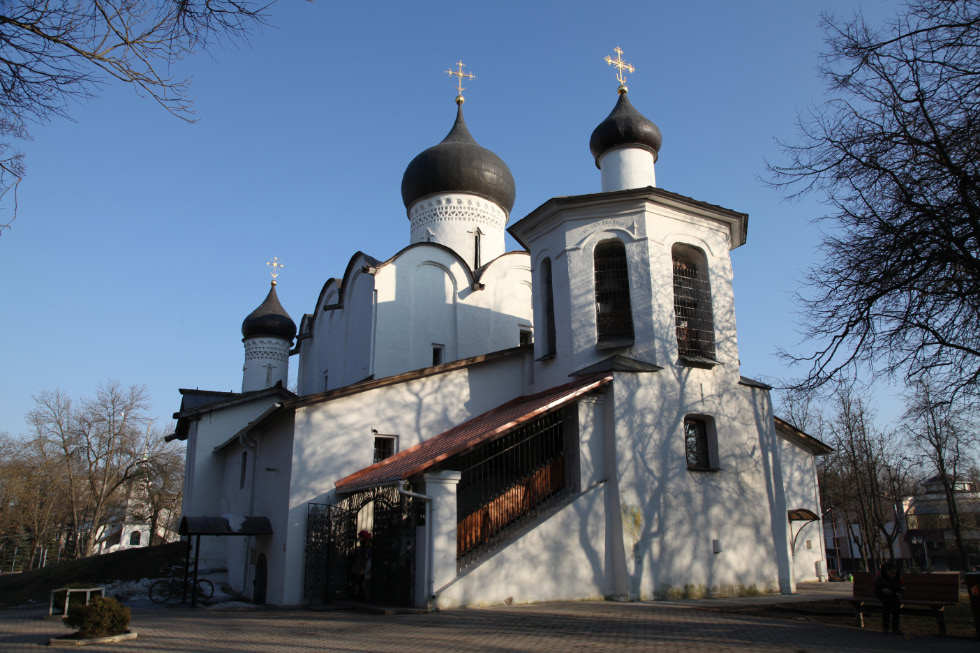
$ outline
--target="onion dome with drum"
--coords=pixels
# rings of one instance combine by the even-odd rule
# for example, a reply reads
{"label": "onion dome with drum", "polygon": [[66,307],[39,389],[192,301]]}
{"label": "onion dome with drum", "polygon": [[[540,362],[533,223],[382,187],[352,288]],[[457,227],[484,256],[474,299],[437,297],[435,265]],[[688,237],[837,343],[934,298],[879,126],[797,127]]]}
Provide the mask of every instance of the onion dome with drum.
{"label": "onion dome with drum", "polygon": [[403,176],[401,190],[404,204],[408,210],[418,200],[440,193],[463,192],[483,197],[497,204],[509,213],[513,207],[516,196],[515,183],[511,171],[499,156],[478,144],[468,130],[462,113],[462,103],[459,97],[456,121],[447,136],[438,144],[425,150],[414,158],[408,166]]}
{"label": "onion dome with drum", "polygon": [[243,321],[241,330],[244,339],[261,336],[274,337],[292,341],[296,334],[297,328],[294,322],[282,306],[277,296],[276,289],[276,281],[273,280],[269,293],[263,302]]}
{"label": "onion dome with drum", "polygon": [[597,168],[603,154],[617,147],[637,147],[651,151],[656,162],[662,141],[661,132],[655,124],[635,109],[628,99],[625,89],[621,87],[618,101],[610,115],[596,127],[591,136],[590,143],[590,150],[596,161]]}

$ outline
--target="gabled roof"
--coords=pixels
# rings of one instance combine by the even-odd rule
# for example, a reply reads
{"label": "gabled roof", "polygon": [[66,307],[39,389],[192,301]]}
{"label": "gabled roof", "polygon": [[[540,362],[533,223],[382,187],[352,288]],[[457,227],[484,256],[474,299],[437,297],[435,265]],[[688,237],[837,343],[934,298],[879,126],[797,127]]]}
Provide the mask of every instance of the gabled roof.
{"label": "gabled roof", "polygon": [[782,419],[778,417],[774,417],[776,430],[790,441],[810,451],[815,455],[824,455],[833,452],[833,448],[816,438],[811,436]]}
{"label": "gabled roof", "polygon": [[641,361],[620,355],[614,355],[610,357],[571,373],[572,377],[586,376],[600,372],[614,371],[644,373],[653,373],[661,371],[663,368],[654,364]]}
{"label": "gabled roof", "polygon": [[338,492],[347,493],[372,487],[391,484],[425,472],[451,457],[465,453],[484,443],[501,437],[539,416],[568,404],[580,396],[604,386],[612,380],[612,374],[605,373],[591,376],[534,395],[519,397],[395,455],[356,472],[334,483]]}
{"label": "gabled roof", "polygon": [[189,424],[194,418],[206,413],[231,407],[237,405],[268,397],[279,397],[283,399],[294,399],[298,395],[286,389],[279,382],[275,385],[265,389],[243,393],[221,392],[180,389],[182,396],[181,410],[172,415],[177,421],[177,426],[174,433],[165,436],[165,441],[169,442],[176,439],[186,440],[188,436]]}

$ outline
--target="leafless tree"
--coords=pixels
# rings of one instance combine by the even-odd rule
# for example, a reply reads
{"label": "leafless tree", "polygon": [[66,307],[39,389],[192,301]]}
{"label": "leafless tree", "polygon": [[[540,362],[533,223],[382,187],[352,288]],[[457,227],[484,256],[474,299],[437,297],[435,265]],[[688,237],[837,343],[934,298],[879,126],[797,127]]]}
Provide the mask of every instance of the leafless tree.
{"label": "leafless tree", "polygon": [[949,518],[949,526],[952,531],[960,561],[960,569],[968,569],[968,557],[963,534],[963,526],[955,490],[956,480],[963,480],[962,475],[975,471],[977,438],[974,425],[970,423],[969,414],[963,405],[937,397],[927,380],[914,385],[908,398],[908,406],[904,417],[903,428],[906,439],[911,448],[920,452],[924,459],[926,469],[935,475],[943,487]]}
{"label": "leafless tree", "polygon": [[879,428],[875,422],[875,414],[868,401],[855,387],[839,382],[829,400],[826,417],[819,404],[805,401],[810,423],[821,429],[820,436],[836,450],[821,460],[819,472],[822,505],[832,510],[835,529],[838,521],[844,523],[848,540],[857,545],[864,563],[875,567],[894,556],[894,545],[900,533],[903,519],[902,497],[911,492],[913,463],[904,453],[897,438],[890,432]]}
{"label": "leafless tree", "polygon": [[54,116],[67,116],[71,101],[93,97],[104,82],[117,81],[132,85],[138,93],[153,99],[168,111],[185,120],[192,120],[191,101],[188,94],[189,80],[172,77],[171,64],[223,40],[246,40],[252,29],[263,23],[271,0],[6,0],[0,6],[0,198],[10,196],[6,217],[0,217],[0,235],[16,217],[16,188],[24,173],[22,155],[11,148],[10,139],[27,139],[29,123],[42,123]]}
{"label": "leafless tree", "polygon": [[823,262],[811,269],[801,299],[805,336],[816,352],[786,355],[809,366],[804,385],[813,387],[866,365],[913,380],[927,374],[950,392],[977,392],[980,379],[980,180],[980,0],[910,0],[901,14],[877,30],[860,15],[848,20],[825,16],[827,51],[821,69],[832,98],[799,117],[799,141],[783,143],[787,161],[769,165],[770,181],[791,196],[814,193],[830,207],[824,217]]}
{"label": "leafless tree", "polygon": [[162,434],[152,434],[148,442],[149,446],[131,489],[137,500],[132,503],[132,516],[135,520],[149,524],[149,546],[154,544],[160,530],[175,531],[180,513],[182,499],[185,459],[183,448],[178,442],[166,443]]}
{"label": "leafless tree", "polygon": [[59,486],[68,504],[78,552],[83,556],[91,554],[97,539],[112,518],[124,509],[126,486],[136,481],[150,462],[146,456],[151,446],[146,412],[148,405],[145,387],[139,386],[123,387],[116,382],[109,382],[99,387],[94,398],[75,403],[60,392],[43,392],[35,397],[36,407],[27,415],[35,430],[34,442],[43,457],[58,461]]}

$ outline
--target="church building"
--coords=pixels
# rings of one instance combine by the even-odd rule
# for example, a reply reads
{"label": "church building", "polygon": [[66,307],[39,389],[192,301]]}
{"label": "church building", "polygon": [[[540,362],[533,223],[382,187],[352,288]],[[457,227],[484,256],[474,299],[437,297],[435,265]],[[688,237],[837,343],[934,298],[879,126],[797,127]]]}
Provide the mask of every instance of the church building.
{"label": "church building", "polygon": [[[463,117],[463,66],[447,71],[459,80],[456,119],[445,139],[414,157],[405,170],[401,191],[410,226],[408,245],[384,260],[357,251],[339,278],[326,281],[311,311],[297,325],[278,301],[275,277],[268,295],[242,324],[245,360],[241,393],[183,390],[174,439],[186,440],[187,460],[181,533],[198,538],[201,565],[227,569],[229,585],[258,602],[293,605],[347,599],[432,608],[607,597],[616,600],[794,591],[798,581],[826,579],[815,459],[830,448],[774,416],[769,386],[740,375],[730,252],[746,243],[749,215],[657,188],[655,174],[661,143],[661,131],[629,101],[623,71],[633,71],[616,48],[618,95],[611,114],[594,129],[589,143],[602,190],[551,199],[517,221],[511,219],[516,184],[506,163],[474,139]],[[286,389],[290,358],[298,365],[296,394]],[[370,572],[363,573],[364,530],[370,549]],[[506,252],[505,228],[523,249]]]}

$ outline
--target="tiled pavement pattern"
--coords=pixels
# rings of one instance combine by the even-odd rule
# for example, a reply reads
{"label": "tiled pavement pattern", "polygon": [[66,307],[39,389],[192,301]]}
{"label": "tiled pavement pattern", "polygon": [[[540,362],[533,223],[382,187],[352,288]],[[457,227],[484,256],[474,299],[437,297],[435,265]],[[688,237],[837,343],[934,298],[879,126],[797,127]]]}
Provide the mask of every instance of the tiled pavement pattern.
{"label": "tiled pavement pattern", "polygon": [[[138,640],[82,650],[121,653],[136,651],[520,651],[709,651],[713,653],[736,651],[836,652],[841,651],[898,653],[908,651],[979,652],[980,642],[924,636],[910,639],[877,631],[785,620],[772,620],[700,610],[696,601],[626,603],[598,602],[541,603],[536,605],[383,616],[337,611],[315,611],[298,608],[197,609],[141,604],[133,608],[133,629],[139,633]],[[40,608],[0,609],[0,651],[38,651],[51,636],[67,632],[58,623],[44,620]]]}

